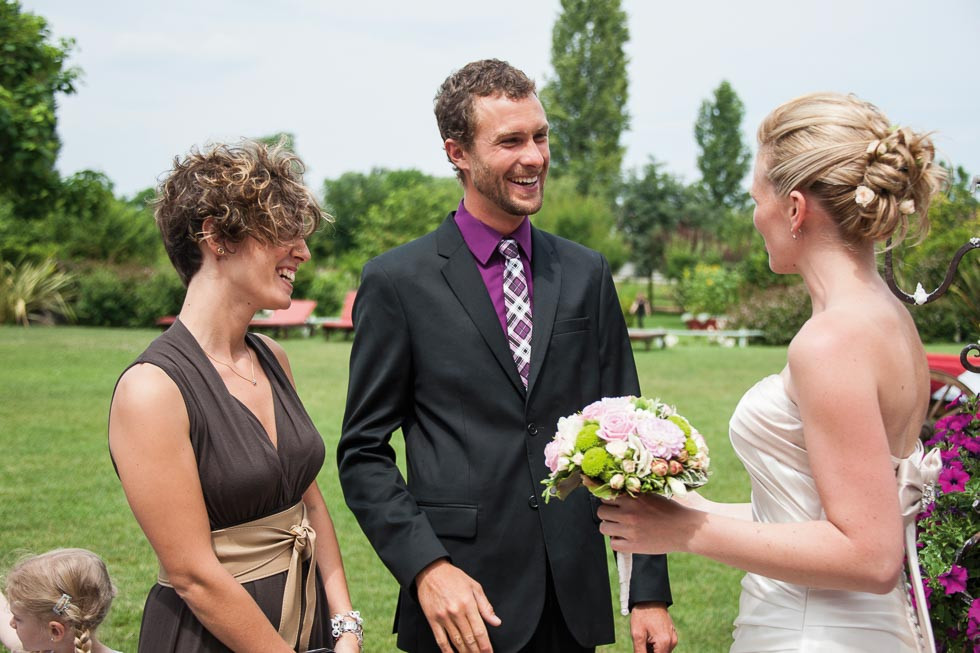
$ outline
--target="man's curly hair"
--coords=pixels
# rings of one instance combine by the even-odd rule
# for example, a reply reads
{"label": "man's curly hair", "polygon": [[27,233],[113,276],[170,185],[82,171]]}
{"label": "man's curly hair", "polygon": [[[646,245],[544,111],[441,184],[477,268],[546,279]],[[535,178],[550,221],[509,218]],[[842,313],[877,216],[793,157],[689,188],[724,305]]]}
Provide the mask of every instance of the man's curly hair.
{"label": "man's curly hair", "polygon": [[[536,93],[535,83],[521,71],[504,61],[493,59],[474,61],[454,72],[442,83],[435,97],[434,108],[441,139],[453,139],[466,149],[472,145],[476,129],[476,120],[474,102],[476,98],[502,95],[511,100],[521,100]],[[461,171],[457,170],[457,174],[462,181]]]}
{"label": "man's curly hair", "polygon": [[[157,196],[153,203],[155,218],[169,257],[184,284],[188,284],[201,265],[200,241],[209,238],[230,248],[250,237],[266,245],[279,245],[310,236],[324,220],[331,220],[330,216],[323,212],[313,194],[303,183],[304,166],[298,157],[279,144],[272,147],[254,141],[244,140],[237,144],[218,144],[207,146],[202,152],[195,148],[183,159],[175,158],[173,168],[157,189]],[[203,233],[203,222],[209,218],[214,221],[209,233]]]}

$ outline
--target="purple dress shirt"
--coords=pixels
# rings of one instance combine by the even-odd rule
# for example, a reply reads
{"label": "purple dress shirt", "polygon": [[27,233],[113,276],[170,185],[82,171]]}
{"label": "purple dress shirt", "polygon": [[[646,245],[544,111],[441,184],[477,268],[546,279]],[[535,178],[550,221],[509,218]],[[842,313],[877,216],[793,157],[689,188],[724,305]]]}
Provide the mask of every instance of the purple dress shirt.
{"label": "purple dress shirt", "polygon": [[518,227],[510,234],[502,234],[481,222],[468,212],[462,199],[455,214],[455,221],[467,246],[474,258],[504,332],[507,333],[506,310],[503,289],[504,256],[496,249],[502,238],[512,238],[517,242],[520,256],[528,288],[528,296],[531,303],[533,316],[533,285],[531,271],[531,238],[530,223],[526,215]]}

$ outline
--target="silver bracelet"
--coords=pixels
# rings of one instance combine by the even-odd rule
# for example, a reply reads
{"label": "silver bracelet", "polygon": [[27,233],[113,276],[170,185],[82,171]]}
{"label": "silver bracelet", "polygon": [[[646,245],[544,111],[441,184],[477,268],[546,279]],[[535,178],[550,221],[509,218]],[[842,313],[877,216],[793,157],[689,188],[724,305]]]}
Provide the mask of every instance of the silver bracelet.
{"label": "silver bracelet", "polygon": [[332,634],[335,641],[339,639],[344,633],[352,633],[357,637],[359,649],[363,647],[363,622],[359,611],[350,611],[346,613],[337,613],[331,617],[331,624]]}

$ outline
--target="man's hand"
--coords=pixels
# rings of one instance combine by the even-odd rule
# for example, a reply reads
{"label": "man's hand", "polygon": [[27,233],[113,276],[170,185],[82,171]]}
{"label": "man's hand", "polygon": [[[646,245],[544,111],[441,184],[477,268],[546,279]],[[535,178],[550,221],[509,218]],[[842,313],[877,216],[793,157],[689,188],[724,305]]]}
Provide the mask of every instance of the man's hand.
{"label": "man's hand", "polygon": [[493,653],[485,624],[498,627],[502,621],[496,615],[480,584],[446,560],[440,559],[430,564],[417,575],[416,582],[419,603],[427,619],[442,653],[452,653],[454,649],[460,653]]}
{"label": "man's hand", "polygon": [[665,604],[661,602],[636,603],[631,613],[630,622],[634,653],[670,653],[677,644],[677,634]]}

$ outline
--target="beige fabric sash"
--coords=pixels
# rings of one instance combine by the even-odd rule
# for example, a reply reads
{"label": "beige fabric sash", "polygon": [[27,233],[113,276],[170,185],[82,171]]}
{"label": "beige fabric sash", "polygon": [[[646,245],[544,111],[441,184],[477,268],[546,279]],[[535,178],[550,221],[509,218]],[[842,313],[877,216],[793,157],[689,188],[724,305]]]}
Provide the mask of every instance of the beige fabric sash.
{"label": "beige fabric sash", "polygon": [[934,448],[926,453],[921,442],[917,440],[915,450],[909,457],[901,461],[896,472],[905,533],[905,548],[910,584],[916,600],[916,616],[918,621],[920,650],[926,653],[935,653],[936,647],[923,588],[917,553],[915,516],[926,507],[923,497],[927,487],[935,484],[942,467],[940,451]]}
{"label": "beige fabric sash", "polygon": [[[256,520],[212,532],[212,545],[219,562],[240,584],[257,580],[287,571],[278,633],[291,646],[299,645],[298,651],[306,651],[309,645],[316,606],[316,563],[315,548],[316,534],[308,521],[305,504],[301,501],[287,510]],[[162,585],[172,587],[165,569],[161,565],[157,581]],[[302,566],[305,559],[310,559],[310,570],[305,580],[305,587],[301,586]],[[306,606],[302,616],[302,632],[300,632],[300,614],[304,593]]]}

